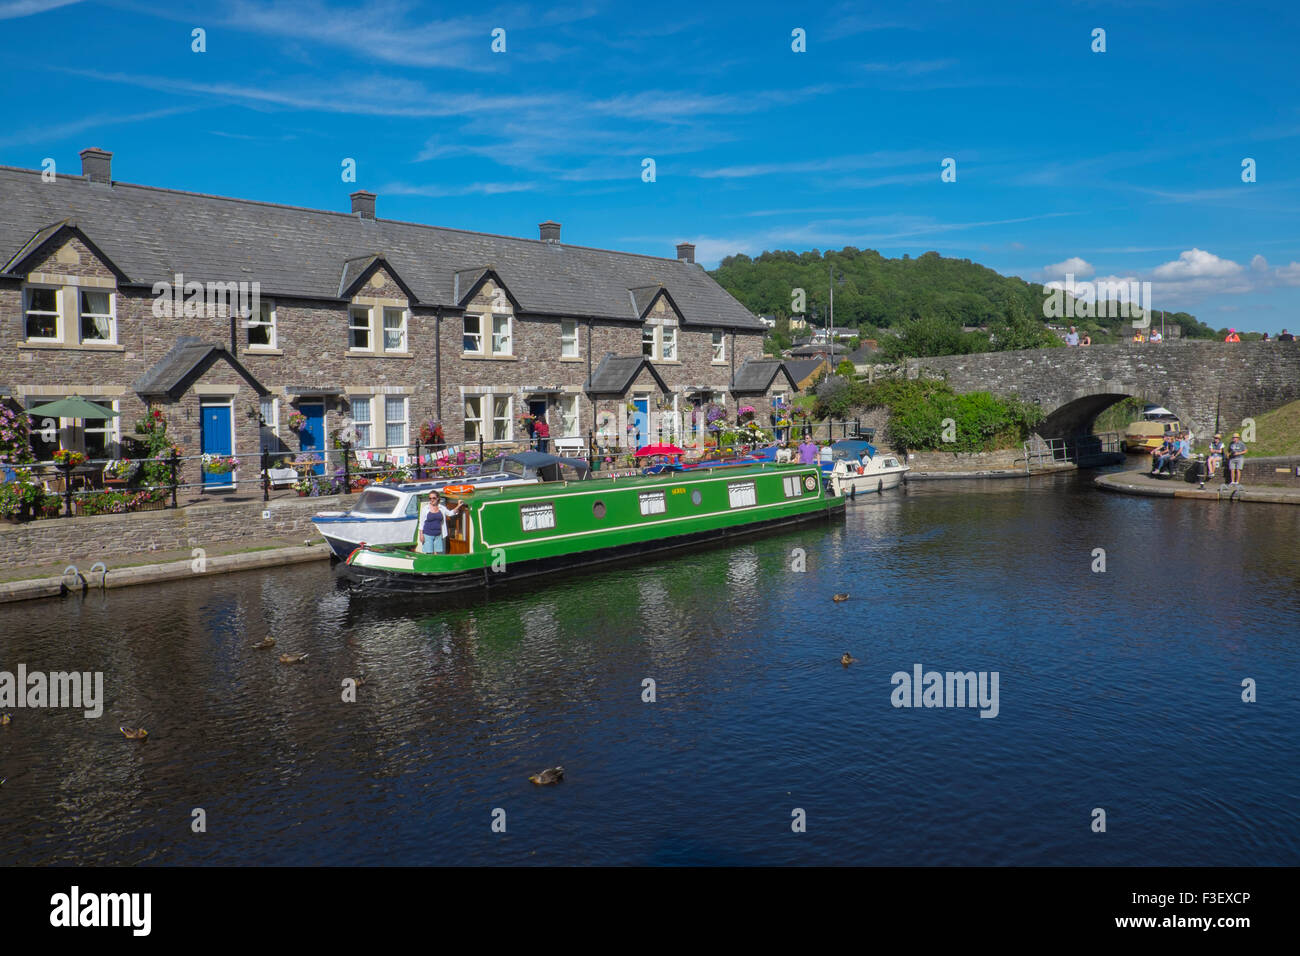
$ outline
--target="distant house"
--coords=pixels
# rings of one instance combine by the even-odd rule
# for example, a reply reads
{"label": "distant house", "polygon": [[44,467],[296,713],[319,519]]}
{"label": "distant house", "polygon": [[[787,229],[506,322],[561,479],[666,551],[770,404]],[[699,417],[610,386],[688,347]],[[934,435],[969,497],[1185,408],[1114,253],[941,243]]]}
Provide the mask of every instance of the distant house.
{"label": "distant house", "polygon": [[798,391],[805,392],[812,386],[818,382],[822,376],[832,373],[832,368],[825,356],[820,356],[811,359],[791,360],[785,361],[785,368]]}
{"label": "distant house", "polygon": [[856,372],[860,374],[866,374],[870,366],[874,364],[880,360],[878,345],[876,340],[872,339],[862,340],[858,349],[848,356],[848,360],[853,363]]}
{"label": "distant house", "polygon": [[800,329],[800,330],[808,328],[808,324],[805,316],[791,316],[789,322],[790,330]]}
{"label": "distant house", "polygon": [[839,343],[832,344],[822,344],[810,343],[796,346],[790,350],[790,357],[794,359],[804,359],[818,357],[839,360],[849,356],[849,350],[847,346]]}

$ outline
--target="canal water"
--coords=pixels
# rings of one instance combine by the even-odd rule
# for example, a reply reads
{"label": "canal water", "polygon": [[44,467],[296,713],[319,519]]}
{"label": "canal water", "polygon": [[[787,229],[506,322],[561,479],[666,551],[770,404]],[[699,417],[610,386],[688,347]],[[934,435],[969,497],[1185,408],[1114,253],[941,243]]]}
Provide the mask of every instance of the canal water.
{"label": "canal water", "polygon": [[[849,503],[844,522],[559,580],[530,590],[450,608],[350,595],[324,563],[0,607],[0,670],[104,672],[104,713],[98,720],[67,710],[13,710],[0,742],[0,863],[217,864],[1294,864],[1300,861],[1297,645],[1300,509],[1109,495],[1080,476],[916,485]],[[892,674],[922,670],[998,673],[997,716],[981,718],[979,707],[894,707]],[[557,764],[566,768],[562,784],[536,788],[528,775]],[[342,702],[342,680],[365,672],[355,703]],[[124,740],[118,725],[147,727],[146,742]],[[277,662],[280,651],[310,655],[296,667]],[[207,832],[192,832],[195,808],[204,810]],[[1255,682],[1257,701],[1243,702],[1243,680]],[[1095,809],[1105,810],[1105,832],[1094,832]],[[271,634],[275,651],[252,648]]]}

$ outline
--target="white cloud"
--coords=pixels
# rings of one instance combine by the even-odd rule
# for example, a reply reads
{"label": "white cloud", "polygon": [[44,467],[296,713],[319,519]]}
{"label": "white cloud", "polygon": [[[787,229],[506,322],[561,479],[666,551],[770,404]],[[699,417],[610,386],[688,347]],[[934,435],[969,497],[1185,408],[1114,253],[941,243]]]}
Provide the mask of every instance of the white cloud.
{"label": "white cloud", "polygon": [[1044,267],[1043,275],[1047,277],[1053,277],[1072,275],[1078,278],[1087,278],[1095,272],[1094,266],[1078,256],[1072,256],[1061,262]]}
{"label": "white cloud", "polygon": [[1260,272],[1266,272],[1268,269],[1268,264],[1266,259],[1263,255],[1257,254],[1251,260],[1250,267],[1253,271]]}
{"label": "white cloud", "polygon": [[1196,248],[1180,253],[1179,259],[1160,265],[1153,270],[1153,276],[1158,279],[1172,281],[1230,277],[1239,274],[1242,270],[1242,265]]}
{"label": "white cloud", "polygon": [[15,0],[15,2],[0,3],[0,20],[24,17],[41,13],[79,2],[79,0]]}
{"label": "white cloud", "polygon": [[1300,286],[1300,262],[1293,261],[1286,266],[1277,268],[1276,273],[1279,280],[1288,285]]}

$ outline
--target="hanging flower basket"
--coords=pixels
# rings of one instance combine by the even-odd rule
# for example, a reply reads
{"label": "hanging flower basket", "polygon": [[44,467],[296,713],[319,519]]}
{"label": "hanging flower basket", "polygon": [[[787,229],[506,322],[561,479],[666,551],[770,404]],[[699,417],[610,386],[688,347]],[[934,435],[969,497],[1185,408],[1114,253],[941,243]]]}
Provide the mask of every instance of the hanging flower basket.
{"label": "hanging flower basket", "polygon": [[227,474],[235,470],[240,465],[236,458],[229,456],[206,454],[202,458],[202,466],[205,473],[212,474]]}
{"label": "hanging flower basket", "polygon": [[296,433],[300,431],[307,422],[307,418],[305,414],[295,412],[288,417],[288,426],[290,430]]}

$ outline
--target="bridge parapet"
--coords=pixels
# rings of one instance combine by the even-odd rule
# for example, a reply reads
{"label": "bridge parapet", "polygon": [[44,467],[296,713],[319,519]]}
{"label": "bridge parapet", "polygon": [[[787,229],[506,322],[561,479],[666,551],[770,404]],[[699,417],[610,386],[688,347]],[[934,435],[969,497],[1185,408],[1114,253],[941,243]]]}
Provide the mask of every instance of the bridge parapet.
{"label": "bridge parapet", "polygon": [[1128,396],[1164,405],[1180,417],[1199,438],[1212,434],[1217,421],[1221,430],[1239,428],[1240,422],[1300,397],[1300,343],[1271,342],[1229,343],[1186,340],[1174,343],[1134,343],[983,353],[907,360],[908,377],[944,377],[958,392],[985,391],[1038,403],[1048,416],[1038,433],[1053,437],[1087,431],[1099,412]]}

